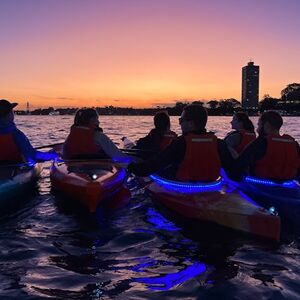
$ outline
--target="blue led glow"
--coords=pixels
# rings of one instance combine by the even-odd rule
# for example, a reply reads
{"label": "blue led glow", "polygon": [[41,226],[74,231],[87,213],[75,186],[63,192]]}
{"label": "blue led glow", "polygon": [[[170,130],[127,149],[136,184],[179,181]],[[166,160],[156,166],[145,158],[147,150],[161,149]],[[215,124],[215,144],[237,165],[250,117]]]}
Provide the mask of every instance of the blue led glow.
{"label": "blue led glow", "polygon": [[213,182],[205,183],[201,182],[201,183],[180,182],[169,180],[168,180],[157,175],[150,175],[150,178],[156,183],[161,186],[165,187],[166,189],[173,190],[178,192],[187,193],[203,192],[212,191],[219,191],[222,187],[223,181],[221,177],[219,177],[217,181]]}
{"label": "blue led glow", "polygon": [[147,284],[149,289],[152,290],[168,290],[175,286],[184,282],[205,272],[206,271],[206,267],[204,263],[197,262],[190,266],[189,266],[183,270],[176,273],[169,274],[162,276],[158,277],[142,278],[137,278],[133,280],[140,283],[142,283]]}
{"label": "blue led glow", "polygon": [[268,186],[286,187],[296,187],[297,185],[295,181],[291,180],[282,182],[283,183],[277,183],[271,180],[263,179],[248,176],[246,177],[245,178],[245,182],[251,183]]}

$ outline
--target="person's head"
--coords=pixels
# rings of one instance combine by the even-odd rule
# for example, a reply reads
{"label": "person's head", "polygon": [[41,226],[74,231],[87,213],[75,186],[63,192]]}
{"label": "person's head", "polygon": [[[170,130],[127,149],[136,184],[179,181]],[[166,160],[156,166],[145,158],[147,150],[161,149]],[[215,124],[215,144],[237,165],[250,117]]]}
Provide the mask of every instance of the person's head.
{"label": "person's head", "polygon": [[74,120],[74,125],[77,126],[86,126],[90,127],[95,128],[99,126],[99,116],[96,110],[92,108],[82,108],[84,109],[80,109],[76,112]]}
{"label": "person's head", "polygon": [[3,99],[1,99],[0,102],[0,120],[9,122],[14,120],[14,117],[13,108],[19,104],[17,103],[12,103],[7,100]]}
{"label": "person's head", "polygon": [[207,113],[206,109],[202,106],[198,104],[190,104],[185,107],[179,119],[179,121],[183,133],[187,133],[193,131],[200,131],[205,130],[206,125],[207,121]]}
{"label": "person's head", "polygon": [[236,112],[233,116],[231,123],[232,129],[239,130],[244,130],[254,132],[254,126],[252,122],[249,118],[247,114],[243,112]]}
{"label": "person's head", "polygon": [[257,131],[259,135],[278,134],[282,125],[283,125],[283,120],[279,113],[278,113],[274,111],[265,111],[260,117],[258,121],[258,127]]}
{"label": "person's head", "polygon": [[160,111],[156,113],[154,117],[154,125],[157,130],[161,131],[165,131],[170,129],[170,119],[168,114],[167,111]]}

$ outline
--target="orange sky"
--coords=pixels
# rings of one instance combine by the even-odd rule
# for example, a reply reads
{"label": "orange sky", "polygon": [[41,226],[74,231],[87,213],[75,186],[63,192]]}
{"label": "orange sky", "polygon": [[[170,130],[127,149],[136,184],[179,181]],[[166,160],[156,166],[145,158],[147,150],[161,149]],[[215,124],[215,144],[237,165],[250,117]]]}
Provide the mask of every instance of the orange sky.
{"label": "orange sky", "polygon": [[28,100],[32,108],[53,106],[57,107],[100,106],[110,105],[143,107],[168,104],[180,99],[216,99],[233,97],[239,100],[241,93],[241,69],[251,58],[261,66],[260,87],[260,97],[267,93],[278,98],[281,90],[289,83],[300,81],[300,63],[299,56],[300,42],[297,38],[300,23],[297,13],[300,8],[300,1],[290,0],[288,11],[285,1],[273,0],[271,8],[268,1],[212,0],[210,2],[198,0],[136,0],[96,1],[46,0],[42,1],[30,0],[23,2],[15,0],[2,0],[0,4],[0,34],[1,38],[0,73],[0,97],[19,102],[22,109]]}

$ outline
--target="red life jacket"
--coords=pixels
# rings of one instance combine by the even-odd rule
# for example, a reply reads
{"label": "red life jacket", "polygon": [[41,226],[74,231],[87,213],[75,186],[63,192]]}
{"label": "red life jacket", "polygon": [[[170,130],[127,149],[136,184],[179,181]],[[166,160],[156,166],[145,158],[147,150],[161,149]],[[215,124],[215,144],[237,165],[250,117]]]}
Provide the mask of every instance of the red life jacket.
{"label": "red life jacket", "polygon": [[218,151],[218,146],[217,137],[213,133],[201,134],[190,134],[185,135],[186,148],[185,155],[183,160],[179,166],[176,175],[177,179],[181,181],[205,181],[203,182],[215,181],[220,175],[221,163]]}
{"label": "red life jacket", "polygon": [[94,139],[95,130],[96,129],[82,126],[72,126],[71,131],[64,144],[64,158],[70,159],[75,158],[87,157],[94,158],[106,158],[108,157],[105,153],[101,147],[95,144]]}
{"label": "red life jacket", "polygon": [[254,132],[250,132],[245,130],[239,130],[239,134],[241,135],[241,140],[239,144],[239,145],[236,146],[234,150],[239,154],[247,147],[247,145],[254,141],[256,138],[256,134]]}
{"label": "red life jacket", "polygon": [[178,135],[174,132],[172,131],[168,131],[170,132],[165,133],[162,138],[160,144],[160,150],[162,150],[166,148],[177,136]]}
{"label": "red life jacket", "polygon": [[269,135],[267,138],[267,150],[265,156],[260,160],[255,163],[255,176],[262,178],[272,179],[279,180],[286,180],[293,179],[296,177],[298,169],[300,166],[300,161],[296,143],[294,139],[288,135]]}
{"label": "red life jacket", "polygon": [[0,136],[0,162],[23,162],[24,160],[21,152],[17,146],[14,140],[12,133],[4,133],[6,134],[1,133]]}

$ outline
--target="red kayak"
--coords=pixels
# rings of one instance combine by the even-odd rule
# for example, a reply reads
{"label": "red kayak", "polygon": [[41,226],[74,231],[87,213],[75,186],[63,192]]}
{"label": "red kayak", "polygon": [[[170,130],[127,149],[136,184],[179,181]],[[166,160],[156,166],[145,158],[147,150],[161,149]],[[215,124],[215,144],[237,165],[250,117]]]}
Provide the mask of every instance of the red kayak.
{"label": "red kayak", "polygon": [[222,180],[212,183],[205,184],[205,183],[198,184],[178,182],[167,180],[157,176],[151,176],[152,182],[147,188],[157,201],[162,203],[170,209],[185,217],[199,220],[212,222],[226,227],[245,232],[272,240],[279,241],[280,237],[280,227],[281,225],[280,218],[260,206],[243,194],[226,186]]}
{"label": "red kayak", "polygon": [[[95,212],[98,205],[106,203],[108,199],[113,200],[122,198],[122,204],[124,204],[124,198],[128,201],[130,197],[130,192],[124,185],[126,177],[126,173],[124,169],[119,167],[111,161],[99,160],[93,161],[56,162],[52,164],[50,175],[52,185],[55,190],[62,192],[68,196],[77,200],[84,204],[88,208],[90,212]],[[118,203],[110,201],[111,206],[118,206]]]}

